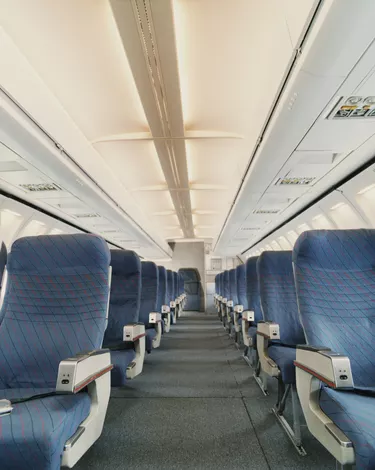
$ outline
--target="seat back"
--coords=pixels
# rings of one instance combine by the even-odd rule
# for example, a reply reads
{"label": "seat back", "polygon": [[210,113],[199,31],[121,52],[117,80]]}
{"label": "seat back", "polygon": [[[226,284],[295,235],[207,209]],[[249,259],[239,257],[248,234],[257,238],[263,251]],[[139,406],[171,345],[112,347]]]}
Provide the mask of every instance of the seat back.
{"label": "seat back", "polygon": [[174,278],[173,273],[171,270],[167,270],[167,293],[168,307],[170,304],[170,302],[175,300],[174,297]]}
{"label": "seat back", "polygon": [[139,322],[139,315],[141,291],[141,263],[137,254],[133,251],[114,249],[111,252],[111,259],[112,275],[110,301],[107,331],[106,329],[103,346],[107,347],[114,346],[123,342],[123,329],[126,324]]}
{"label": "seat back", "polygon": [[259,284],[260,302],[264,320],[268,321],[272,321],[280,325],[280,341],[275,341],[290,345],[305,344],[304,334],[300,320],[298,310],[292,263],[292,251],[271,251],[269,252],[263,252],[259,257],[257,264],[257,269]]}
{"label": "seat back", "polygon": [[109,289],[109,272],[110,254],[106,242],[98,236],[85,234],[74,235],[48,235],[18,239],[12,245],[7,264],[8,278],[1,314],[3,320],[0,326],[0,389],[13,388],[55,388],[59,362],[80,352],[101,348],[106,323]]}
{"label": "seat back", "polygon": [[167,301],[167,272],[164,266],[158,266],[158,292],[157,303],[156,312],[161,312],[161,309],[163,305],[169,305]]}
{"label": "seat back", "polygon": [[238,304],[237,285],[237,275],[236,277],[237,272],[236,269],[233,269],[229,270],[229,283],[230,295],[229,299],[233,301],[233,305],[237,305]]}
{"label": "seat back", "polygon": [[179,287],[178,276],[177,272],[173,271],[174,289],[174,296],[173,300],[176,300],[179,295],[178,291]]}
{"label": "seat back", "polygon": [[258,257],[252,257],[247,259],[246,266],[246,279],[247,289],[248,309],[254,311],[254,324],[256,324],[263,319],[263,317],[260,306],[259,289],[258,277],[257,272],[257,265]]}
{"label": "seat back", "polygon": [[243,306],[244,310],[248,310],[248,303],[246,289],[246,265],[244,264],[240,264],[242,265],[237,266],[236,271],[237,271],[236,275],[237,281],[237,291],[238,303]]}
{"label": "seat back", "polygon": [[302,323],[308,344],[325,346],[350,358],[354,383],[358,386],[373,386],[375,377],[374,339],[375,335],[375,230],[359,229],[361,230],[314,230],[306,232],[298,238],[293,251],[293,259],[298,305]]}
{"label": "seat back", "polygon": [[185,294],[184,293],[184,280],[182,275],[179,271],[178,275],[179,277],[179,295]]}
{"label": "seat back", "polygon": [[230,297],[230,283],[229,270],[225,270],[227,271],[224,271],[223,282],[223,289],[224,293],[223,296],[228,299],[226,300],[231,300]]}
{"label": "seat back", "polygon": [[223,297],[224,297],[224,272],[221,272],[220,275],[219,286],[220,292],[220,296]]}
{"label": "seat back", "polygon": [[146,261],[142,261],[141,266],[141,297],[139,313],[139,322],[144,323],[146,327],[149,326],[149,314],[157,311],[158,289],[159,276],[158,269],[155,263]]}

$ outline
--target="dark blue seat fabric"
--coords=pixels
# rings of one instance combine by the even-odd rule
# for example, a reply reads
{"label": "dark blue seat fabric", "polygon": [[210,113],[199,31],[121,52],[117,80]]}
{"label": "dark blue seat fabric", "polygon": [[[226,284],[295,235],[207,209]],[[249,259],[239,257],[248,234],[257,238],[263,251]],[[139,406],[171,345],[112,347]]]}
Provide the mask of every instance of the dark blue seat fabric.
{"label": "dark blue seat fabric", "polygon": [[76,235],[62,235],[27,237],[15,241],[8,257],[8,281],[2,309],[3,321],[0,326],[0,389],[12,388],[55,387],[59,363],[62,359],[70,357],[77,352],[100,348],[105,327],[108,296],[108,276],[109,252],[103,239],[98,236],[78,234]]}
{"label": "dark blue seat fabric", "polygon": [[229,285],[230,295],[229,300],[232,300],[234,306],[238,304],[237,287],[237,275],[236,277],[237,272],[236,269],[232,269],[230,270],[229,271]]}
{"label": "dark blue seat fabric", "polygon": [[223,297],[227,299],[228,300],[230,300],[230,283],[229,270],[225,270],[223,274]]}
{"label": "dark blue seat fabric", "polygon": [[327,387],[321,388],[320,404],[321,408],[326,414],[344,433],[353,443],[356,455],[356,469],[371,469],[375,468],[375,413],[374,398],[343,391],[336,391]]}
{"label": "dark blue seat fabric", "polygon": [[157,311],[158,290],[159,276],[159,272],[157,267],[155,263],[151,262],[141,262],[142,269],[142,273],[141,282],[142,286],[141,291],[141,297],[139,315],[139,321],[145,324],[146,328],[154,328],[154,326],[149,324],[149,314]]}
{"label": "dark blue seat fabric", "polygon": [[[167,270],[167,293],[168,307],[170,304],[170,302],[175,300],[174,295],[174,276],[172,271],[171,270]],[[174,313],[172,310],[171,312],[171,321],[172,321],[174,317]]]}
{"label": "dark blue seat fabric", "polygon": [[[297,239],[293,253],[296,287],[300,313],[308,344],[326,346],[338,353],[348,356],[350,360],[354,384],[359,387],[372,387],[375,382],[374,328],[375,324],[375,230],[317,230],[306,232]],[[353,392],[336,391],[324,387],[321,391],[320,404],[322,408],[333,421],[353,442],[356,455],[356,468],[373,469],[375,464],[375,438],[373,429],[375,402],[374,397],[361,396]]]}
{"label": "dark blue seat fabric", "polygon": [[179,296],[178,289],[178,276],[177,272],[173,271],[174,287],[174,300]]}
{"label": "dark blue seat fabric", "polygon": [[105,347],[109,347],[121,344],[123,341],[123,327],[128,324],[139,322],[139,314],[141,294],[141,262],[138,256],[134,251],[118,250],[111,250],[111,259],[112,275],[110,299],[108,319],[108,325],[105,334],[103,345]]}
{"label": "dark blue seat fabric", "polygon": [[[0,327],[0,398],[13,399],[54,391],[60,361],[80,352],[100,348],[105,330],[108,297],[109,265],[110,255],[106,242],[98,236],[82,234],[29,237],[19,239],[12,246],[7,265],[8,279],[2,310],[3,320]],[[15,405],[12,414],[0,418],[0,461],[2,470],[18,470],[34,468],[40,470],[59,470],[65,442],[74,434],[82,421],[89,415],[91,404],[89,395],[84,392],[76,395],[60,395]]]}
{"label": "dark blue seat fabric", "polygon": [[154,328],[150,328],[146,330],[146,335],[145,339],[146,343],[146,351],[150,352],[152,349],[153,341],[156,336],[157,332],[156,331]]}
{"label": "dark blue seat fabric", "polygon": [[301,318],[308,343],[314,345],[323,345],[350,358],[353,377],[356,386],[372,386],[375,382],[375,349],[374,345],[375,325],[375,230],[317,230],[306,232],[297,240],[293,253],[297,294]]}
{"label": "dark blue seat fabric", "polygon": [[145,324],[146,332],[146,350],[150,352],[152,348],[152,340],[156,337],[155,325],[149,323],[149,314],[153,312],[157,312],[158,288],[159,280],[159,273],[158,268],[155,263],[147,261],[141,263],[142,272],[141,281],[142,286],[141,291],[141,298],[139,314],[139,321]]}
{"label": "dark blue seat fabric", "polygon": [[158,280],[159,278],[158,287],[158,292],[157,303],[156,312],[160,313],[163,305],[168,305],[167,298],[167,272],[164,266],[158,266]]}
{"label": "dark blue seat fabric", "polygon": [[126,349],[122,350],[111,350],[111,362],[113,363],[114,367],[111,372],[111,382],[112,386],[117,387],[124,386],[127,382],[127,368],[134,360],[136,356],[134,349]]}
{"label": "dark blue seat fabric", "polygon": [[179,285],[179,295],[183,295],[184,293],[184,279],[181,273],[179,272],[178,271]]}
{"label": "dark blue seat fabric", "polygon": [[[104,338],[103,346],[113,349],[123,344],[123,330],[125,325],[139,322],[139,315],[141,292],[141,262],[137,254],[133,251],[119,250],[111,250],[111,257],[112,277],[108,319],[108,326]],[[111,373],[112,386],[119,386],[125,383],[126,375],[119,380],[121,375],[132,361],[129,359],[132,355],[123,349],[120,354],[112,355],[111,356],[114,367]],[[116,356],[116,362],[113,360]]]}
{"label": "dark blue seat fabric", "polygon": [[[24,468],[56,470],[60,469],[62,450],[67,440],[74,434],[81,423],[88,417],[91,406],[91,401],[88,393],[80,393],[76,395],[60,395],[27,402],[16,405],[11,415],[2,417],[0,422],[1,436],[0,440],[1,468],[5,470],[15,470]],[[8,389],[1,393],[1,398],[13,399],[32,396],[53,391],[53,389],[32,389]]]}
{"label": "dark blue seat fabric", "polygon": [[236,275],[237,281],[237,291],[238,303],[243,306],[244,310],[248,309],[247,289],[246,282],[246,265],[244,264],[240,264],[242,265],[237,266],[236,271],[237,271]]}
{"label": "dark blue seat fabric", "polygon": [[249,310],[254,311],[254,319],[255,317],[254,325],[256,325],[259,321],[263,320],[263,316],[261,310],[260,304],[259,287],[257,272],[257,265],[258,257],[252,257],[247,260],[246,265],[246,276],[247,290],[248,306]]}
{"label": "dark blue seat fabric", "polygon": [[284,346],[279,344],[272,344],[268,349],[268,353],[270,357],[278,366],[284,383],[289,384],[294,384],[296,381],[296,373],[294,363],[296,359],[296,349],[291,347]]}
{"label": "dark blue seat fabric", "polygon": [[[294,346],[305,343],[304,333],[300,322],[296,295],[292,262],[292,251],[271,251],[269,252],[263,252],[259,257],[257,264],[257,270],[259,282],[259,288],[261,307],[265,321],[272,321],[280,325],[280,340],[272,341],[273,344],[278,343],[286,345]],[[270,357],[274,360],[279,367],[284,383],[295,383],[295,369],[294,362],[296,354],[295,350],[278,345],[277,347],[272,346],[268,349]]]}
{"label": "dark blue seat fabric", "polygon": [[251,340],[252,341],[251,344],[256,345],[257,327],[255,326],[250,326],[248,330],[248,336]]}

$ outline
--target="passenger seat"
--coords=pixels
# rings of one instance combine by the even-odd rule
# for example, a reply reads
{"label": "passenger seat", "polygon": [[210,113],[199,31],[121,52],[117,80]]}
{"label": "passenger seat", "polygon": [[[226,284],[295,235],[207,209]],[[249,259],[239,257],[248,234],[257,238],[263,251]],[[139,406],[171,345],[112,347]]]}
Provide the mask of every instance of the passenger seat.
{"label": "passenger seat", "polygon": [[126,381],[142,373],[145,353],[145,326],[139,322],[139,315],[141,292],[141,262],[136,252],[117,249],[113,249],[111,253],[111,263],[112,271],[111,290],[108,321],[108,326],[105,334],[103,346],[111,350],[111,355],[114,366],[112,373],[112,386],[117,387],[125,385]]}
{"label": "passenger seat", "polygon": [[157,311],[159,275],[158,269],[155,263],[151,262],[142,262],[141,265],[142,272],[141,283],[141,297],[139,318],[139,322],[144,324],[146,329],[146,350],[149,354],[153,348],[158,348],[160,345],[162,331],[161,322],[161,312]]}
{"label": "passenger seat", "polygon": [[12,246],[7,265],[8,279],[2,311],[3,320],[0,326],[0,399],[10,400],[12,404],[0,400],[0,465],[2,470],[26,469],[57,470],[62,465],[71,468],[101,435],[110,394],[110,380],[111,360],[109,351],[101,349],[106,324],[109,290],[109,274],[110,254],[106,242],[98,236],[85,234],[27,237],[16,240]]}
{"label": "passenger seat", "polygon": [[375,324],[375,230],[360,229],[356,230],[315,230],[306,232],[297,239],[293,252],[296,288],[300,314],[308,345],[298,347],[296,358],[298,393],[309,430],[346,470],[355,464],[357,469],[368,470],[375,468],[375,363],[374,346]]}
{"label": "passenger seat", "polygon": [[[257,349],[260,362],[260,368],[256,378],[263,391],[267,392],[267,378],[272,377],[278,379],[278,396],[276,405],[272,410],[300,455],[306,455],[301,439],[301,428],[299,420],[300,410],[298,403],[296,387],[296,375],[294,362],[296,358],[296,347],[305,343],[304,332],[299,318],[292,262],[292,251],[270,251],[260,254],[257,265],[260,299],[264,322],[258,322],[257,331]],[[289,424],[284,417],[284,412],[291,395],[292,402],[293,423]]]}

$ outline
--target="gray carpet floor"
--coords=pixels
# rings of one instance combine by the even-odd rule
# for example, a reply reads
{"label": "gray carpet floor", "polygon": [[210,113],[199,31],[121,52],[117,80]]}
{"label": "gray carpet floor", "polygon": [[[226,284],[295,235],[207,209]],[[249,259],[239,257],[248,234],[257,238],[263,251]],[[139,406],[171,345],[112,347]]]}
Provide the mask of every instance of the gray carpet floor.
{"label": "gray carpet floor", "polygon": [[269,382],[270,395],[265,398],[252,376],[252,371],[222,327],[216,316],[193,313],[185,313],[169,334],[163,336],[161,346],[146,358],[143,373],[123,388],[113,389],[104,429],[102,436],[76,466],[76,470],[206,470],[274,469],[281,470],[334,470],[335,461],[319,443],[304,430],[304,445],[308,454],[305,458],[299,456],[270,411],[276,399],[276,383]]}

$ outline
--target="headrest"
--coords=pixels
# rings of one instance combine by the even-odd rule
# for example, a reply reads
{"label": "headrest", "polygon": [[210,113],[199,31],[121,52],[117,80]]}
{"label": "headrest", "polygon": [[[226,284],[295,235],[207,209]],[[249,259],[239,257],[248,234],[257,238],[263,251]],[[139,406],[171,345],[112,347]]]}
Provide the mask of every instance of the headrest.
{"label": "headrest", "polygon": [[139,257],[135,252],[130,250],[112,249],[111,252],[111,258],[112,274],[119,275],[125,275],[125,276],[141,272],[141,262]]}
{"label": "headrest", "polygon": [[300,267],[308,267],[314,269],[354,271],[370,269],[374,269],[375,265],[375,230],[367,229],[357,229],[355,230],[313,230],[305,232],[297,239],[293,252],[293,262]]}
{"label": "headrest", "polygon": [[236,269],[230,269],[229,272],[229,277],[231,282],[236,282]]}
{"label": "headrest", "polygon": [[27,272],[28,273],[62,273],[71,268],[78,269],[102,270],[108,268],[110,260],[110,253],[107,244],[104,239],[96,235],[88,234],[71,234],[69,235],[52,235],[32,236],[20,238],[15,241],[8,256],[7,269],[10,274]]}
{"label": "headrest", "polygon": [[148,278],[148,279],[157,281],[159,277],[158,267],[157,266],[154,262],[147,261],[143,261],[141,262],[142,274],[142,279]]}
{"label": "headrest", "polygon": [[277,276],[288,275],[293,274],[292,257],[292,251],[264,251],[259,257],[257,265],[258,273],[260,279],[263,276]]}

